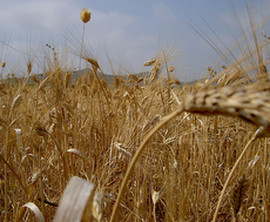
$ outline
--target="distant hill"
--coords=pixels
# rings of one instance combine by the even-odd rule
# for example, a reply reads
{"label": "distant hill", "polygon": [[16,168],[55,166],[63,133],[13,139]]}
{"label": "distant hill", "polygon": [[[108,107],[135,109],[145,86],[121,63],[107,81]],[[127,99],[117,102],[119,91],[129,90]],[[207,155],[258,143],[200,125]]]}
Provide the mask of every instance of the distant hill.
{"label": "distant hill", "polygon": [[[130,75],[118,75],[104,74],[99,72],[99,77],[102,79],[106,80],[107,83],[112,84],[114,81],[116,77],[120,77],[121,79],[126,80],[130,79],[129,76]],[[89,73],[91,70],[87,69],[84,69],[79,72],[80,71],[74,71],[74,75],[76,82],[81,75],[81,77]],[[137,78],[146,77],[148,78],[150,73],[148,72],[140,72],[142,73],[132,74],[133,75],[137,77]]]}
{"label": "distant hill", "polygon": [[[104,74],[100,72],[99,71],[99,76],[100,78],[105,80],[108,84],[113,84],[114,81],[116,77],[119,77],[124,80],[129,80],[131,75],[132,75],[138,78],[149,78],[150,72],[146,72],[136,73],[135,74],[131,73],[130,75],[119,75]],[[73,72],[75,81],[77,81],[79,78],[84,76],[88,74],[91,70],[89,69],[83,69],[80,71],[78,70]],[[196,83],[197,82],[202,81],[202,79],[198,79],[200,80],[196,80],[185,82],[180,81],[181,85],[192,85]],[[39,81],[41,81],[46,78],[46,74],[34,74],[33,76]],[[31,84],[35,83],[34,82],[30,77],[29,82]],[[13,82],[12,78],[8,78],[8,80]],[[165,81],[166,81],[165,77],[164,80]]]}
{"label": "distant hill", "polygon": [[[99,73],[99,77],[102,79],[107,80],[105,81],[109,84],[112,84],[117,76],[124,80],[130,80],[129,75],[117,75],[119,76],[108,74],[104,74],[100,72]],[[88,74],[91,70],[87,69],[82,69],[84,70],[78,71],[78,70],[73,72],[74,78],[76,82],[79,78],[84,76]],[[137,77],[138,78],[142,78],[140,77],[146,78],[144,77],[148,78],[150,73],[148,72],[143,72],[136,74],[131,74],[133,75]],[[46,79],[46,74],[35,74],[33,75],[37,80],[42,81],[45,77]],[[31,79],[28,81],[32,84],[33,84],[33,80]]]}

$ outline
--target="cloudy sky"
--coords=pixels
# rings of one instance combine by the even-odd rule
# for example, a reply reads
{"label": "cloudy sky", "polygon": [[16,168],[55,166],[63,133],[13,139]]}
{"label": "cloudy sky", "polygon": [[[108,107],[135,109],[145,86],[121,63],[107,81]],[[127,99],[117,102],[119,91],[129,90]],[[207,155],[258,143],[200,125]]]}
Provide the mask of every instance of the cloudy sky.
{"label": "cloudy sky", "polygon": [[[42,62],[50,51],[45,44],[49,44],[62,54],[65,48],[78,54],[80,50],[80,44],[82,32],[82,23],[80,19],[80,12],[82,8],[89,8],[92,13],[91,21],[85,25],[85,48],[88,54],[98,59],[104,71],[110,73],[111,63],[114,69],[120,69],[132,72],[142,71],[142,65],[145,61],[154,57],[163,50],[168,52],[173,59],[170,63],[177,68],[177,77],[181,80],[190,80],[201,77],[207,68],[219,60],[219,56],[194,30],[191,24],[199,29],[201,34],[204,33],[213,40],[223,49],[216,36],[210,29],[215,31],[227,47],[232,47],[239,28],[234,18],[233,8],[237,11],[237,15],[245,27],[248,23],[246,6],[244,0],[152,0],[138,0],[134,1],[118,0],[95,0],[91,1],[81,0],[14,0],[10,1],[0,0],[0,62],[7,61],[6,73],[10,70],[24,70],[28,59],[33,60],[36,65],[35,69],[42,71]],[[263,20],[269,20],[270,0],[254,0],[251,4],[257,22],[263,25]],[[68,56],[67,61],[72,60],[72,56]],[[73,67],[78,68],[76,61]]]}

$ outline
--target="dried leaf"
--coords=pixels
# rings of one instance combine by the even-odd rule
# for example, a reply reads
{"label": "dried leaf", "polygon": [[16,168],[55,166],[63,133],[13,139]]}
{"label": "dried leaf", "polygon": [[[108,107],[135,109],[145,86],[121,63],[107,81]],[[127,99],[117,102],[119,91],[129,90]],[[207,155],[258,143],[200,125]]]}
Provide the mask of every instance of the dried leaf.
{"label": "dried leaf", "polygon": [[31,202],[27,202],[29,203],[24,204],[20,209],[19,215],[16,221],[22,221],[22,216],[24,215],[25,211],[27,208],[31,210],[35,215],[37,219],[38,222],[44,222],[45,220],[45,219],[42,213],[38,207],[33,203]]}
{"label": "dried leaf", "polygon": [[[84,215],[86,207],[87,209],[91,209],[91,202],[92,202],[94,185],[86,180],[82,179],[78,177],[74,176],[69,182],[67,186],[64,191],[64,193],[62,197],[54,219],[55,222],[63,222],[61,221],[70,222],[80,222]],[[90,218],[88,218],[88,221],[90,221]]]}

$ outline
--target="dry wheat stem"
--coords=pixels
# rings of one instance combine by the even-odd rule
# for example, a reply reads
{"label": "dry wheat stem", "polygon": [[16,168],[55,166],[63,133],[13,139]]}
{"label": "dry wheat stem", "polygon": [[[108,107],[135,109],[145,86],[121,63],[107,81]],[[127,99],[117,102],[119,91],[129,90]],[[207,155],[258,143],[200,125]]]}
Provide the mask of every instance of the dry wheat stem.
{"label": "dry wheat stem", "polygon": [[158,130],[168,122],[173,119],[177,116],[181,114],[183,112],[183,108],[181,105],[177,110],[163,118],[146,136],[138,149],[135,154],[130,164],[129,165],[122,182],[119,191],[116,201],[113,207],[112,215],[110,221],[111,222],[116,221],[116,214],[120,203],[121,197],[123,193],[127,182],[131,173],[131,172],[135,165],[140,155],[148,142]]}
{"label": "dry wheat stem", "polygon": [[220,195],[219,198],[216,209],[214,215],[213,220],[211,221],[215,222],[217,218],[218,214],[218,212],[220,208],[222,201],[224,195],[229,183],[232,176],[241,160],[248,149],[253,141],[254,141],[261,132],[262,128],[259,128],[255,133],[251,139],[248,142],[240,155],[234,165],[228,177],[227,178]]}
{"label": "dry wheat stem", "polygon": [[85,25],[91,18],[91,13],[89,9],[87,9],[83,8],[81,11],[80,17],[81,15],[81,19],[83,22],[83,24],[82,39],[80,51],[79,69],[79,73],[81,69],[81,64],[82,52],[84,40],[85,29]]}
{"label": "dry wheat stem", "polygon": [[83,23],[83,25],[82,38],[80,52],[79,67],[79,73],[81,70],[81,63],[82,53],[84,41],[85,26],[85,23]]}
{"label": "dry wheat stem", "polygon": [[14,167],[10,165],[6,159],[1,155],[1,152],[0,154],[0,158],[9,169],[13,173],[17,180],[20,184],[23,189],[24,192],[27,193],[27,189],[20,177],[16,172],[14,169]]}

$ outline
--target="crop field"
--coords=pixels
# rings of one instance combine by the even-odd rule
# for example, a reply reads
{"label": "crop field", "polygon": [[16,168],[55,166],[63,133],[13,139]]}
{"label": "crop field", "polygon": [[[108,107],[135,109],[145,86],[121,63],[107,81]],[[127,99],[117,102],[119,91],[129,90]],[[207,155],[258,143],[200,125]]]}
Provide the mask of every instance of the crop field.
{"label": "crop field", "polygon": [[[19,78],[15,77],[1,78],[0,86],[0,221],[86,221],[270,221],[270,146],[268,138],[270,134],[270,84],[267,61],[269,37],[263,35],[262,42],[258,41],[255,30],[253,36],[254,42],[243,49],[241,55],[235,62],[216,70],[210,69],[208,77],[192,84],[184,84],[172,78],[178,70],[170,67],[168,57],[162,53],[144,64],[149,68],[149,75],[140,75],[132,74],[123,79],[120,74],[115,75],[112,82],[105,81],[101,74],[102,69],[95,58],[81,56],[82,62],[88,63],[88,68],[75,80],[73,71],[67,68],[65,62],[56,56],[49,59],[42,79],[33,74],[31,60],[27,65],[26,76]],[[6,64],[2,63],[1,74],[5,69]]]}

